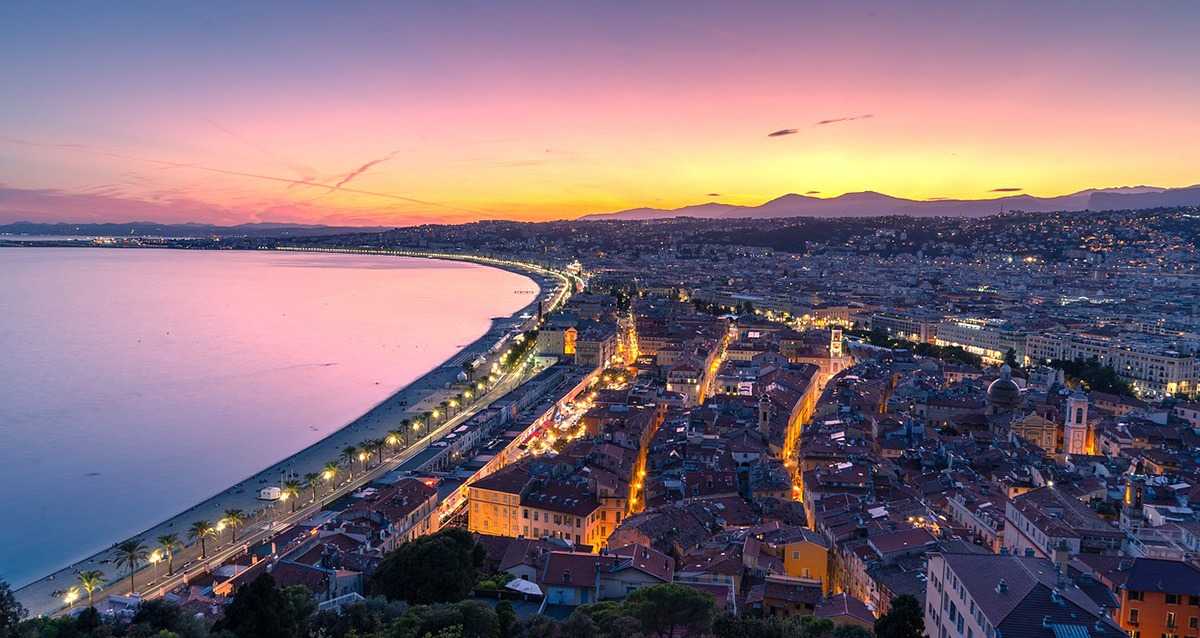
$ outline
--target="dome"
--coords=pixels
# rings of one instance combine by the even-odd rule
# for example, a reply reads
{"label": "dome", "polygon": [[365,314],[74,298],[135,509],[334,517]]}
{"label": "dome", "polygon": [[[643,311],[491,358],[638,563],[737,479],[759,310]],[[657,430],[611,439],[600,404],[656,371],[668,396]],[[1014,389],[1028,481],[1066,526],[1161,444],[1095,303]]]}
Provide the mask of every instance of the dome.
{"label": "dome", "polygon": [[1021,396],[1020,387],[1011,379],[1011,369],[1007,364],[1001,367],[1001,377],[990,384],[987,390],[987,402],[996,411],[1004,411],[1016,409],[1021,404]]}

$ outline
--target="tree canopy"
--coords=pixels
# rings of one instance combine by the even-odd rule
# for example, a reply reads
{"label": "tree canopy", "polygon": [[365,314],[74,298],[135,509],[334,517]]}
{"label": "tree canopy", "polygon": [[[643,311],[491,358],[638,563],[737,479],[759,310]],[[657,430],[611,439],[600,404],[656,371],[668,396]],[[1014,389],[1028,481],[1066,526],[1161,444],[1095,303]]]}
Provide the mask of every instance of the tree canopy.
{"label": "tree canopy", "polygon": [[393,600],[403,600],[413,604],[427,604],[459,601],[469,595],[476,583],[485,555],[483,547],[478,545],[472,535],[464,530],[452,528],[405,543],[385,557],[368,583],[368,590],[373,594],[381,595]]}

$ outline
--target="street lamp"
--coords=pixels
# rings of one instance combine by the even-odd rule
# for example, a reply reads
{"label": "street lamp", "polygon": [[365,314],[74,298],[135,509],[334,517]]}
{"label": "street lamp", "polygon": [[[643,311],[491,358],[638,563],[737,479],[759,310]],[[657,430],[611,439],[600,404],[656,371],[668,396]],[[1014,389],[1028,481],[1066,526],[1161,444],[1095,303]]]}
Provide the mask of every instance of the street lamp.
{"label": "street lamp", "polygon": [[64,604],[70,609],[73,608],[73,604],[79,599],[80,595],[79,588],[72,586],[66,590],[63,599]]}
{"label": "street lamp", "polygon": [[157,580],[159,577],[159,571],[158,564],[162,561],[163,557],[161,550],[154,550],[149,556],[149,561],[154,565],[155,571],[155,579]]}

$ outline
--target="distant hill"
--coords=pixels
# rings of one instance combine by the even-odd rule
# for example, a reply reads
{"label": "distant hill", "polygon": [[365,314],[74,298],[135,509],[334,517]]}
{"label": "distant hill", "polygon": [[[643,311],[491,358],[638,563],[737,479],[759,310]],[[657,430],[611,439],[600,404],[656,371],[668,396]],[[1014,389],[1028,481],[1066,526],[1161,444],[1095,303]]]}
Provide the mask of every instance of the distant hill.
{"label": "distant hill", "polygon": [[610,213],[600,213],[583,216],[581,220],[645,220],[678,217],[692,217],[708,219],[809,217],[857,217],[899,215],[919,217],[942,216],[983,216],[1016,210],[1036,212],[1155,208],[1166,206],[1200,205],[1200,185],[1171,189],[1149,186],[1090,189],[1066,195],[1051,197],[1037,197],[1025,194],[975,200],[916,200],[896,197],[872,191],[849,193],[830,198],[819,198],[796,194],[787,194],[757,206],[742,206],[712,202],[675,209],[640,208]]}
{"label": "distant hill", "polygon": [[100,236],[109,237],[132,236],[165,237],[302,237],[357,233],[377,233],[392,229],[389,227],[348,227],[279,223],[255,223],[232,226],[222,226],[192,223],[178,224],[163,224],[151,222],[102,223],[87,223],[83,224],[17,222],[0,226],[0,235],[7,234],[61,236]]}

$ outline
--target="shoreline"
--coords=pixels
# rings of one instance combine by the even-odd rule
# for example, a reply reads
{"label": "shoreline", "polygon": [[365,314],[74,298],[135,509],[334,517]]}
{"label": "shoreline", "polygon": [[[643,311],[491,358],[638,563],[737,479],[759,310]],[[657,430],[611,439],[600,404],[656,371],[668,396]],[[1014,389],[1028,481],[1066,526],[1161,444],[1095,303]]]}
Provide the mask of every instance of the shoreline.
{"label": "shoreline", "polygon": [[[318,249],[278,247],[273,249],[282,252],[321,252],[351,254],[368,254],[449,261],[463,261],[501,269],[527,277],[539,287],[532,300],[508,316],[492,317],[485,332],[444,360],[327,435],[297,451],[263,465],[260,470],[230,483],[227,487],[165,518],[128,538],[139,540],[153,550],[156,536],[171,533],[178,534],[186,549],[194,547],[186,535],[187,526],[194,520],[217,520],[224,509],[236,508],[245,510],[249,516],[243,533],[267,528],[280,513],[280,501],[257,500],[259,489],[279,484],[284,474],[299,477],[310,471],[318,471],[324,462],[338,458],[342,445],[355,445],[366,438],[380,438],[397,426],[401,416],[410,416],[435,407],[461,371],[462,362],[488,355],[512,335],[522,331],[537,320],[537,307],[545,300],[555,303],[559,297],[558,293],[569,281],[564,274],[533,264],[461,254],[359,249]],[[74,584],[74,574],[85,569],[102,569],[109,584],[121,581],[123,571],[113,569],[109,563],[114,545],[127,539],[114,539],[113,544],[14,588],[13,592],[33,615],[56,613],[62,606],[52,593]],[[413,447],[427,446],[435,440],[427,436]],[[220,547],[224,540],[218,536],[210,545]],[[186,570],[195,570],[194,560]],[[40,247],[31,241],[27,247]],[[147,249],[164,249],[156,245]]]}

